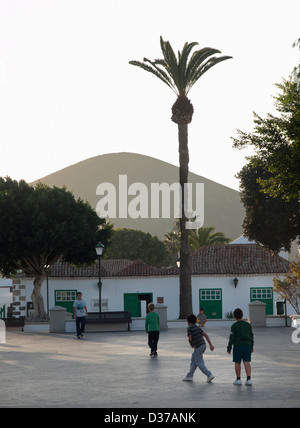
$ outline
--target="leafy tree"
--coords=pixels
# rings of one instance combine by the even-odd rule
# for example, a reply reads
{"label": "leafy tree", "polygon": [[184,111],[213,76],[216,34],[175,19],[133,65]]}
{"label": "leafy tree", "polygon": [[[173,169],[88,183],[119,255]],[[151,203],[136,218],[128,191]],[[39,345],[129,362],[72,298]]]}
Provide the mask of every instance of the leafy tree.
{"label": "leafy tree", "polygon": [[[190,231],[188,239],[189,246],[192,251],[196,251],[200,249],[204,245],[229,243],[231,239],[225,237],[224,233],[220,232],[215,232],[215,227],[207,227],[203,226],[203,227]],[[172,231],[165,235],[165,239],[164,243],[166,247],[173,257],[173,262],[175,262],[178,257],[178,253],[180,246],[180,231],[177,226],[177,222],[175,222],[174,226]]]}
{"label": "leafy tree", "polygon": [[278,252],[283,248],[288,251],[291,249],[291,242],[299,236],[300,224],[300,202],[296,200],[287,201],[279,197],[273,197],[262,192],[259,180],[267,180],[271,175],[261,160],[257,159],[244,167],[237,176],[240,180],[240,190],[241,200],[245,208],[245,218],[243,224],[244,233],[249,239],[260,243],[274,252]]}
{"label": "leafy tree", "polygon": [[165,237],[164,244],[168,252],[170,253],[173,265],[177,259],[178,259],[180,250],[180,235],[179,233],[172,230],[172,231],[164,235]]}
{"label": "leafy tree", "polygon": [[232,240],[226,237],[223,232],[215,232],[215,227],[204,227],[204,226],[196,230],[192,230],[189,235],[189,244],[191,249],[195,251],[199,250],[202,246],[206,245],[217,244],[224,244],[228,243]]}
{"label": "leafy tree", "polygon": [[[181,187],[181,192],[182,202],[186,199],[184,184],[188,182],[188,165],[189,161],[188,138],[188,125],[192,120],[194,110],[193,106],[187,96],[192,87],[206,71],[215,65],[230,58],[229,56],[222,56],[218,57],[213,55],[221,53],[219,50],[207,47],[196,51],[191,55],[192,50],[199,43],[185,43],[181,52],[176,56],[173,49],[168,41],[166,42],[160,36],[160,43],[163,59],[157,59],[152,61],[146,58],[142,62],[136,61],[130,61],[130,64],[137,66],[157,77],[173,90],[177,97],[176,101],[172,107],[172,116],[171,120],[178,125],[179,153],[179,179]],[[182,207],[180,223],[181,236],[180,257],[181,262],[180,273],[180,318],[185,318],[192,310],[191,276],[190,255],[190,249],[188,243],[188,230],[186,226],[187,219],[184,210],[184,203],[182,203]]]}
{"label": "leafy tree", "polygon": [[[237,177],[241,179],[241,198],[246,210],[246,216],[244,222],[244,231],[246,236],[261,243],[277,253],[282,247],[289,251],[291,247],[291,242],[297,238],[300,243],[300,81],[300,64],[293,72],[289,80],[283,80],[282,84],[275,85],[282,91],[275,97],[275,105],[279,114],[275,116],[270,114],[264,119],[254,113],[254,132],[246,133],[238,130],[238,138],[234,138],[234,147],[241,148],[249,146],[253,147],[255,151],[254,156],[248,158],[249,162],[240,172]],[[292,46],[300,46],[300,39]]]}
{"label": "leafy tree", "polygon": [[283,299],[288,301],[295,310],[297,314],[300,314],[300,261],[295,261],[290,264],[290,271],[285,275],[283,281],[278,278],[274,278],[273,282],[274,284],[274,289]]}
{"label": "leafy tree", "polygon": [[282,84],[276,85],[282,92],[275,97],[276,102],[275,104],[280,116],[276,117],[270,114],[264,119],[254,113],[255,130],[251,133],[246,133],[238,130],[238,138],[233,138],[234,142],[234,147],[241,148],[252,146],[255,151],[255,156],[249,158],[250,163],[255,167],[258,163],[263,164],[265,169],[269,172],[269,176],[262,178],[257,178],[262,192],[273,197],[279,197],[288,201],[300,199],[300,88],[300,84],[296,82],[284,80]]}
{"label": "leafy tree", "polygon": [[47,320],[47,315],[45,311],[41,291],[41,287],[46,275],[46,271],[61,257],[66,261],[76,265],[92,263],[96,259],[95,246],[99,240],[106,246],[109,241],[112,226],[106,225],[104,219],[100,219],[88,203],[80,199],[76,200],[72,193],[63,188],[53,187],[38,183],[34,188],[22,180],[18,182],[7,177],[0,179],[0,272],[5,276],[14,275],[19,270],[34,278],[34,289],[31,297],[34,305],[34,320]]}
{"label": "leafy tree", "polygon": [[179,256],[180,250],[180,219],[176,219],[174,223],[172,231],[164,235],[165,239],[163,242],[170,255],[171,259],[171,264],[174,264],[177,260]]}
{"label": "leafy tree", "polygon": [[137,230],[122,228],[115,230],[111,239],[110,246],[106,252],[106,257],[109,259],[124,259],[135,260],[140,259],[152,266],[161,267],[169,264],[170,258],[169,254],[164,245],[156,236]]}

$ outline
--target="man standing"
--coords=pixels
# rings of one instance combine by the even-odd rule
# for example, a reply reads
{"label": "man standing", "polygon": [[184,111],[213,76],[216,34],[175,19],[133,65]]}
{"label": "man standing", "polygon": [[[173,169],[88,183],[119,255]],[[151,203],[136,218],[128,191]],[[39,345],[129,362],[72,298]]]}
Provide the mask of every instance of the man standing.
{"label": "man standing", "polygon": [[86,318],[88,314],[86,306],[86,303],[84,299],[82,299],[82,293],[78,291],[77,295],[77,299],[75,300],[73,305],[74,309],[74,316],[76,321],[76,325],[77,337],[79,339],[83,337],[84,330],[86,322]]}

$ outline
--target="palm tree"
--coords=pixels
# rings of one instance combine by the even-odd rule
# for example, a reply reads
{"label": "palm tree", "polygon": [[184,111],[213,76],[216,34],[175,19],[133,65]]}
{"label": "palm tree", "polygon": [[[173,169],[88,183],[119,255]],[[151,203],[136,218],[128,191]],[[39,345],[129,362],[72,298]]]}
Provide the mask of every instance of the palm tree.
{"label": "palm tree", "polygon": [[157,59],[152,61],[146,58],[142,62],[136,61],[130,61],[129,63],[139,67],[153,74],[161,80],[174,91],[177,97],[176,101],[172,107],[172,116],[171,120],[178,125],[179,145],[179,177],[181,188],[181,216],[180,223],[181,237],[180,258],[181,262],[180,273],[180,318],[185,318],[192,310],[191,276],[190,259],[190,251],[188,243],[188,231],[186,227],[186,223],[187,219],[184,210],[184,202],[186,199],[184,184],[188,182],[188,165],[189,161],[188,140],[188,124],[191,122],[194,110],[193,106],[187,96],[188,93],[192,87],[205,72],[218,63],[232,57],[226,56],[216,57],[212,55],[221,53],[220,51],[212,48],[204,48],[196,51],[190,56],[192,49],[198,44],[197,42],[185,43],[181,52],[178,52],[178,59],[176,56],[169,42],[165,42],[160,36],[160,44],[163,56],[163,59]]}
{"label": "palm tree", "polygon": [[179,256],[180,244],[180,234],[178,233],[173,230],[167,234],[164,235],[165,239],[163,242],[165,246],[165,247],[170,255],[170,260],[172,264],[176,264],[175,263]]}
{"label": "palm tree", "polygon": [[220,232],[215,232],[215,227],[202,227],[198,229],[190,231],[188,241],[191,249],[195,251],[200,250],[198,249],[205,245],[216,244],[222,244],[229,243],[231,240],[225,237],[224,233]]}

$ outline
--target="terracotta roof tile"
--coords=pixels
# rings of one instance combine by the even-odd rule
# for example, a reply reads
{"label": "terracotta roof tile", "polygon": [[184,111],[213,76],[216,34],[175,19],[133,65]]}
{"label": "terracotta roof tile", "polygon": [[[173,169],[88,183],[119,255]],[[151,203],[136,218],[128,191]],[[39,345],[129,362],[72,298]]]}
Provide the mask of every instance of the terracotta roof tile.
{"label": "terracotta roof tile", "polygon": [[162,273],[162,269],[150,266],[141,260],[136,260],[126,267],[118,272],[118,276],[146,276],[161,275]]}
{"label": "terracotta roof tile", "polygon": [[289,262],[281,257],[272,253],[263,247],[257,244],[226,244],[224,245],[208,245],[203,247],[192,256],[192,272],[194,275],[205,274],[232,274],[236,275],[240,274],[267,274],[284,273],[288,271],[289,267]]}
{"label": "terracotta roof tile", "polygon": [[[197,275],[247,275],[286,273],[289,268],[289,262],[281,257],[273,254],[258,244],[225,244],[223,245],[208,245],[203,247],[191,256],[192,275]],[[101,277],[143,277],[173,275],[178,275],[178,269],[176,266],[162,269],[150,266],[141,260],[132,261],[128,260],[107,260],[103,259],[101,262]],[[50,270],[49,277],[98,277],[98,261],[92,266],[78,268],[59,260]]]}

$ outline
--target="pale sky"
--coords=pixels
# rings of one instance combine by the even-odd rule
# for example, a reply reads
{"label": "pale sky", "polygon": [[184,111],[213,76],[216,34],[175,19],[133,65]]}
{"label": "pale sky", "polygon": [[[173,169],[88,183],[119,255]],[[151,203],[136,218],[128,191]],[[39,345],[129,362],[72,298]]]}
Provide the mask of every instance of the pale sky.
{"label": "pale sky", "polygon": [[112,152],[132,152],[149,155],[178,166],[178,150],[177,127],[170,119],[172,106],[176,98],[174,93],[158,79],[142,70],[127,64],[131,60],[162,58],[159,41],[160,35],[170,42],[176,52],[187,42],[198,42],[200,47],[213,47],[234,58],[217,65],[203,76],[189,93],[195,112],[189,131],[190,171],[238,190],[238,181],[234,176],[246,162],[244,158],[247,152],[233,149],[231,137],[236,136],[236,129],[251,131],[253,127],[253,110],[262,116],[275,112],[273,96],[278,92],[275,84],[288,77],[299,61],[299,50],[292,48],[293,42],[300,37],[300,0],[206,0],[62,0],[0,0],[0,176],[8,175],[15,180],[24,179],[29,182],[91,157]]}

